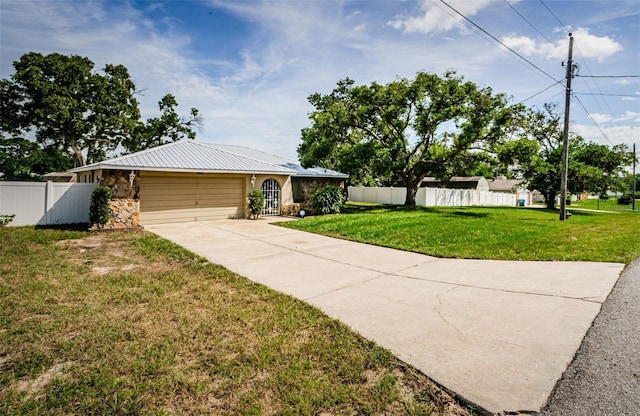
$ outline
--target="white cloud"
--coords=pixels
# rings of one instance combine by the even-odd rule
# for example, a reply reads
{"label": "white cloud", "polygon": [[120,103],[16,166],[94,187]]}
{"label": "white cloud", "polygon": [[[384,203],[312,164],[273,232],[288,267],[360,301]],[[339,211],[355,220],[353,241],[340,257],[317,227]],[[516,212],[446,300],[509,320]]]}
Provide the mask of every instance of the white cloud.
{"label": "white cloud", "polygon": [[640,112],[636,112],[627,110],[624,114],[616,117],[607,114],[595,113],[591,114],[592,119],[598,124],[603,123],[612,123],[629,122],[640,123]]}
{"label": "white cloud", "polygon": [[[388,25],[393,27],[406,33],[423,33],[446,32],[456,28],[459,29],[464,29],[463,18],[445,5],[441,5],[433,3],[428,0],[422,0],[420,4],[421,13],[416,16],[397,16],[392,20],[388,21]],[[462,14],[468,17],[474,16],[481,10],[485,8],[492,3],[492,0],[476,0],[472,1],[464,0],[451,0],[447,3]]]}
{"label": "white cloud", "polygon": [[571,127],[572,131],[586,139],[586,140],[610,146],[613,144],[625,144],[630,145],[637,141],[637,139],[640,135],[640,126],[634,125],[626,125],[607,127],[600,127],[607,137],[605,138],[599,128],[592,124],[588,125],[582,124],[576,124]]}
{"label": "white cloud", "polygon": [[640,123],[640,112],[626,111],[624,115],[614,120],[617,122],[624,121],[634,121],[632,122]]}
{"label": "white cloud", "polygon": [[[596,58],[598,62],[602,62],[611,56],[623,50],[622,45],[611,38],[607,36],[598,36],[590,34],[590,29],[580,27],[573,32],[574,42],[574,47],[577,53],[574,53],[574,60],[578,55],[582,58]],[[532,38],[525,36],[510,35],[505,36],[501,39],[504,44],[526,56],[540,56],[550,60],[566,57],[569,40],[568,36],[558,40],[553,44],[546,42],[539,42]]]}
{"label": "white cloud", "polygon": [[501,39],[503,44],[516,51],[526,56],[542,56],[550,59],[562,57],[562,52],[558,50],[556,46],[548,43],[539,42],[532,38],[525,36],[506,36]]}
{"label": "white cloud", "polygon": [[595,114],[591,114],[592,119],[598,124],[603,123],[609,122],[613,120],[612,116],[606,114],[594,113]]}
{"label": "white cloud", "polygon": [[95,64],[95,69],[100,70],[106,64],[121,64],[127,67],[133,80],[142,92],[138,98],[144,119],[158,114],[157,103],[164,94],[173,93],[180,104],[179,111],[187,114],[190,107],[222,95],[222,91],[198,68],[198,64],[184,55],[192,40],[187,36],[172,33],[168,34],[155,23],[146,18],[142,12],[126,5],[106,10],[107,3],[90,1],[84,2],[13,1],[3,2],[1,33],[3,54],[0,61],[3,77],[14,71],[11,62],[30,50],[46,54],[56,52],[66,54],[76,54],[89,57]]}
{"label": "white cloud", "polygon": [[[242,39],[233,39],[237,48],[224,57],[204,56],[194,49],[194,43],[184,28],[190,23],[173,19],[151,20],[149,9],[156,8],[154,15],[169,13],[170,3],[135,4],[127,3],[117,7],[110,0],[59,0],[55,2],[35,0],[0,0],[2,11],[0,28],[1,40],[0,69],[4,78],[12,71],[11,61],[28,51],[74,53],[89,57],[100,67],[107,63],[121,63],[127,67],[138,87],[146,89],[140,100],[144,118],[157,115],[157,102],[165,92],[172,92],[180,103],[179,112],[186,115],[190,107],[197,107],[204,117],[205,127],[197,140],[241,144],[294,157],[301,129],[309,124],[307,113],[312,110],[305,97],[315,92],[329,93],[340,79],[349,76],[360,84],[376,81],[386,83],[398,77],[412,78],[420,70],[439,73],[453,68],[466,79],[501,92],[527,97],[548,86],[550,81],[480,37],[468,36],[461,40],[459,29],[464,33],[465,27],[428,1],[415,2],[375,1],[375,7],[364,7],[361,2],[340,1],[260,1],[211,0],[212,13],[223,11],[244,24]],[[566,45],[541,45],[528,38],[512,35],[517,47],[533,56],[545,56],[556,53],[566,58]],[[453,1],[449,3],[469,17],[476,15],[490,5],[491,1]],[[536,62],[544,69],[561,77],[563,72],[558,63]],[[583,55],[590,51],[576,30],[576,41]],[[409,33],[431,33],[435,39],[425,41],[424,36],[404,36]],[[416,7],[414,15],[398,15],[398,10]],[[627,103],[623,108],[613,108],[624,117],[626,108],[635,109]],[[599,68],[591,68],[601,73],[616,73]],[[226,42],[223,34],[213,42]],[[631,120],[616,123],[633,124]]]}

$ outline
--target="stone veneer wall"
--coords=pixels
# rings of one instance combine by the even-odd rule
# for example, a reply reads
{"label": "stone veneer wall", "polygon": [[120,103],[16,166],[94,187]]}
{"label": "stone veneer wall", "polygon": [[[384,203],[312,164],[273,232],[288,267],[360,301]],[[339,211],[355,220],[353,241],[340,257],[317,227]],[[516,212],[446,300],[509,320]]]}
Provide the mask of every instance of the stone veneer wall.
{"label": "stone veneer wall", "polygon": [[135,177],[132,187],[129,180],[129,175],[132,171],[118,170],[103,170],[100,180],[100,185],[109,187],[112,192],[112,198],[109,205],[110,213],[110,219],[108,223],[104,225],[103,229],[128,229],[141,227],[140,222],[140,206],[139,193],[140,189],[139,180],[139,172],[134,170]]}
{"label": "stone veneer wall", "polygon": [[310,202],[303,202],[301,203],[283,204],[281,208],[281,214],[279,215],[286,216],[297,216],[302,208],[304,210],[308,213],[311,213],[311,206]]}
{"label": "stone veneer wall", "polygon": [[308,203],[311,201],[311,197],[320,189],[330,185],[334,185],[344,190],[345,179],[321,178],[293,178],[292,180],[292,185],[294,188],[294,202],[299,203]]}
{"label": "stone veneer wall", "polygon": [[338,186],[340,189],[344,190],[345,179],[323,178],[298,178],[292,177],[292,184],[294,196],[294,204],[284,204],[281,209],[281,215],[286,216],[297,216],[301,209],[305,210],[308,215],[313,213],[311,205],[311,199],[314,193],[320,189],[330,185]]}

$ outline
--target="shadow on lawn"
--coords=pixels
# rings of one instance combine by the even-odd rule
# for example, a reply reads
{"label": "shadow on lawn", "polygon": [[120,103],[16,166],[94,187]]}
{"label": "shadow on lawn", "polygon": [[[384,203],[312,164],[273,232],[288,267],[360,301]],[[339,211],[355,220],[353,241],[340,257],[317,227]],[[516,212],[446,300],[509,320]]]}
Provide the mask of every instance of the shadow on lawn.
{"label": "shadow on lawn", "polygon": [[36,225],[35,228],[37,230],[51,230],[72,231],[85,231],[85,232],[89,231],[89,223],[77,223],[75,224],[66,224],[44,225]]}
{"label": "shadow on lawn", "polygon": [[415,212],[419,211],[426,212],[440,212],[438,207],[405,206],[401,205],[395,205],[379,204],[371,205],[349,204],[344,204],[341,208],[341,213],[347,214],[370,213],[399,212]]}

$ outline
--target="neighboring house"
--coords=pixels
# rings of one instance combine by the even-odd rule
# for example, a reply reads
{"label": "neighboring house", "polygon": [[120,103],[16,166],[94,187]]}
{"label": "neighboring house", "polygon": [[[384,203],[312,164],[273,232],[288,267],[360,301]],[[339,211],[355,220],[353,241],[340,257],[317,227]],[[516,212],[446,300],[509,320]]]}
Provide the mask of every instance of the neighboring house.
{"label": "neighboring house", "polygon": [[469,177],[459,177],[455,176],[450,179],[448,183],[444,183],[432,177],[427,177],[423,179],[421,187],[434,188],[461,189],[471,189],[481,191],[489,191],[489,184],[486,178],[481,176]]}
{"label": "neighboring house", "polygon": [[489,189],[493,192],[516,194],[516,200],[523,201],[522,205],[532,205],[534,202],[534,194],[530,191],[524,188],[525,180],[523,179],[508,179],[504,176],[499,176],[489,181]]}
{"label": "neighboring house", "polygon": [[54,172],[43,175],[43,181],[60,182],[71,183],[76,182],[76,174],[68,172]]}
{"label": "neighboring house", "polygon": [[348,176],[339,172],[317,168],[303,169],[299,162],[245,147],[239,146],[210,144],[186,140],[160,146],[132,154],[72,169],[68,172],[77,173],[77,182],[97,182],[112,188],[111,220],[107,228],[123,228],[162,223],[199,221],[228,218],[243,218],[248,216],[247,196],[254,189],[261,189],[266,197],[264,215],[296,215],[315,189],[330,183],[342,186]]}
{"label": "neighboring house", "polygon": [[514,193],[521,189],[521,185],[526,181],[523,179],[508,179],[504,176],[499,176],[495,178],[488,181],[489,190],[493,192]]}

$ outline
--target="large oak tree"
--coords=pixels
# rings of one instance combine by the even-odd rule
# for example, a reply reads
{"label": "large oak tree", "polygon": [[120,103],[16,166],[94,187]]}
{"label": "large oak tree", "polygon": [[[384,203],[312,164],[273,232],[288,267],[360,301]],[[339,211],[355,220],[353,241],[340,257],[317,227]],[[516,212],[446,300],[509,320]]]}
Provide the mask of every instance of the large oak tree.
{"label": "large oak tree", "polygon": [[[519,132],[516,139],[507,141],[497,146],[497,155],[502,165],[502,170],[512,176],[526,179],[528,188],[539,191],[544,195],[547,207],[553,210],[556,197],[560,192],[561,183],[563,136],[560,114],[554,104],[546,104],[543,110],[529,110],[521,120]],[[602,194],[609,190],[618,190],[624,187],[624,168],[632,162],[632,156],[625,145],[608,146],[586,141],[580,136],[569,134],[569,158],[567,184],[569,193],[577,193],[586,192]]]}
{"label": "large oak tree", "polygon": [[316,109],[309,115],[311,126],[303,129],[298,153],[303,166],[320,165],[348,173],[354,183],[370,183],[378,181],[400,181],[407,189],[405,205],[415,205],[415,196],[424,177],[431,175],[447,180],[459,164],[457,159],[472,149],[484,149],[488,144],[501,139],[509,127],[515,108],[507,106],[507,98],[502,94],[496,94],[488,87],[481,88],[471,82],[466,82],[451,71],[442,76],[419,72],[413,80],[399,79],[384,85],[374,82],[369,85],[357,85],[349,78],[339,81],[336,88],[327,95],[316,93],[307,98]]}
{"label": "large oak tree", "polygon": [[[191,118],[181,119],[174,110],[178,103],[170,93],[166,95],[159,101],[161,116],[142,122],[136,96],[137,89],[125,66],[107,64],[101,72],[94,71],[94,62],[85,57],[54,53],[46,55],[30,51],[14,63],[15,71],[11,78],[0,80],[0,91],[2,95],[0,134],[1,139],[0,148],[7,148],[19,153],[15,146],[24,146],[24,150],[35,151],[29,143],[21,139],[34,139],[37,144],[51,154],[70,155],[78,166],[103,160],[111,153],[122,147],[125,151],[132,152],[184,138],[195,138],[195,133],[191,127],[197,123],[198,110],[191,108]],[[65,169],[69,161],[63,157],[56,169]],[[13,140],[10,144],[7,139]]]}

